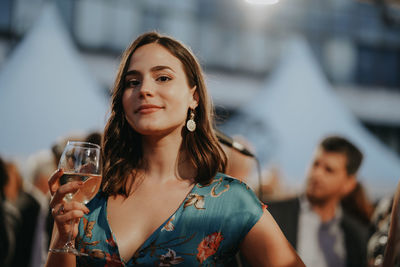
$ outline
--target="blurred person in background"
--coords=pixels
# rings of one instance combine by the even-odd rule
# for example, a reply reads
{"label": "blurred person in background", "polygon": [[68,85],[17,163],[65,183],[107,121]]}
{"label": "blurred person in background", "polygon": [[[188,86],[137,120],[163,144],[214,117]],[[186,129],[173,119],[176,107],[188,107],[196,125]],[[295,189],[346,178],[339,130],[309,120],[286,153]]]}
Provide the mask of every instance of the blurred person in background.
{"label": "blurred person in background", "polygon": [[31,267],[42,266],[44,265],[47,254],[51,232],[47,225],[50,218],[52,218],[49,207],[50,199],[48,180],[56,168],[52,152],[48,150],[45,150],[37,152],[28,159],[28,164],[30,168],[31,184],[29,191],[31,195],[40,205],[40,210],[35,223],[36,227],[34,233],[30,264]]}
{"label": "blurred person in background", "polygon": [[90,132],[86,137],[84,141],[87,142],[99,145],[101,146],[102,134],[100,132],[94,131],[95,132]]}
{"label": "blurred person in background", "polygon": [[368,235],[368,228],[364,223],[341,207],[341,200],[357,187],[357,172],[361,164],[363,156],[359,149],[347,140],[338,136],[332,136],[324,139],[318,146],[307,175],[306,190],[301,196],[280,201],[268,203],[270,212],[276,220],[287,238],[296,249],[300,256],[308,267],[333,267],[350,266],[357,267],[366,266],[366,246]]}
{"label": "blurred person in background", "polygon": [[[226,174],[241,180],[251,187],[254,191],[258,193],[258,197],[268,199],[282,197],[282,192],[280,186],[280,177],[277,168],[272,167],[268,171],[260,172],[262,173],[255,172],[257,164],[257,160],[255,157],[244,154],[239,150],[227,145],[223,142],[221,142],[223,149],[227,156],[227,165],[225,173]],[[254,150],[252,144],[247,139],[242,136],[235,136],[231,139],[245,148],[254,155]]]}
{"label": "blurred person in background", "polygon": [[[367,258],[369,267],[378,267],[382,266],[385,251],[387,244],[392,212],[393,200],[393,196],[386,196],[379,200],[377,204],[371,219],[372,229],[371,235],[368,241],[367,250]],[[395,266],[399,266],[398,262]]]}
{"label": "blurred person in background", "polygon": [[368,241],[367,254],[369,267],[377,267],[386,266],[400,267],[400,256],[399,252],[400,246],[400,232],[399,226],[400,214],[399,210],[400,204],[399,197],[400,199],[400,181],[397,186],[396,190],[393,194],[385,196],[378,201],[372,217],[372,229],[370,238]]}
{"label": "blurred person in background", "polygon": [[[239,248],[254,266],[304,266],[268,212],[251,189],[243,183],[222,173],[225,169],[226,157],[213,131],[212,108],[199,63],[190,50],[174,39],[151,32],[139,36],[124,53],[113,90],[111,115],[104,132],[103,143],[103,179],[100,192],[87,206],[75,201],[64,203],[64,196],[79,189],[83,183],[71,182],[58,187],[57,181],[63,174],[61,169],[49,179],[55,225],[50,248],[60,248],[65,244],[71,230],[78,250],[87,253],[93,257],[76,257],[72,254],[49,252],[46,266],[136,266],[171,266],[179,263],[183,266],[230,266]],[[84,217],[82,221],[70,228],[70,221]]]}
{"label": "blurred person in background", "polygon": [[346,196],[341,200],[341,205],[344,210],[345,211],[355,217],[367,227],[371,227],[371,221],[373,213],[375,208],[373,203],[370,200],[366,192],[364,186],[358,180],[355,188]]}
{"label": "blurred person in background", "polygon": [[8,189],[8,195],[11,195],[11,200],[20,213],[21,219],[21,223],[20,223],[16,233],[16,248],[15,256],[12,262],[12,266],[28,266],[31,260],[32,254],[33,242],[35,230],[37,226],[36,222],[40,211],[40,204],[32,195],[30,191],[30,185],[22,177],[21,172],[17,164],[13,162],[7,162],[6,164],[9,177],[9,184],[13,184]]}
{"label": "blurred person in background", "polygon": [[61,156],[66,145],[68,141],[84,141],[84,140],[86,137],[86,135],[81,133],[71,133],[73,134],[68,134],[64,136],[58,138],[54,143],[51,148],[52,154],[53,152],[54,162],[57,167],[58,166]]}
{"label": "blurred person in background", "polygon": [[23,179],[18,167],[15,163],[11,162],[5,162],[6,167],[8,174],[9,179],[4,189],[4,193],[7,200],[16,205],[21,193],[23,190]]}
{"label": "blurred person in background", "polygon": [[[225,153],[227,157],[227,164],[225,174],[232,176],[245,182],[249,185],[254,184],[254,186],[259,186],[255,182],[250,180],[250,176],[251,176],[254,169],[255,164],[255,160],[251,157],[242,153],[236,149],[228,146],[223,143],[221,143]],[[234,136],[232,140],[241,144],[248,149],[251,146],[249,141],[247,141],[244,137],[240,136]],[[252,186],[253,190],[255,188]]]}
{"label": "blurred person in background", "polygon": [[16,250],[16,233],[18,230],[20,222],[20,215],[18,210],[9,202],[5,196],[5,188],[9,181],[9,176],[5,161],[0,157],[0,266],[8,267],[15,266],[11,264],[15,254]]}

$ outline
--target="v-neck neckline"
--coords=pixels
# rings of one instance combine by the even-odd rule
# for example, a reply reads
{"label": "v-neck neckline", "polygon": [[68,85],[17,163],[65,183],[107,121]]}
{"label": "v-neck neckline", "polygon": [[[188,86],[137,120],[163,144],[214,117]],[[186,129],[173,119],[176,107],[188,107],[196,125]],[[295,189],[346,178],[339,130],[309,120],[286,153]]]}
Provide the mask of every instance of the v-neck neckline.
{"label": "v-neck neckline", "polygon": [[127,261],[121,257],[117,240],[108,220],[108,196],[105,202],[105,217],[107,224],[108,230],[112,237],[116,245],[118,256],[121,262],[125,265],[129,264],[134,258],[134,256],[144,248],[148,246],[148,244],[152,242],[160,232],[163,227],[170,221],[173,216],[175,216],[174,222],[179,217],[175,215],[180,215],[183,209],[183,206],[190,194],[194,193],[198,183],[194,183],[194,184],[191,189],[186,195],[177,208],[162,224],[153,231],[150,235],[138,248],[129,260]]}

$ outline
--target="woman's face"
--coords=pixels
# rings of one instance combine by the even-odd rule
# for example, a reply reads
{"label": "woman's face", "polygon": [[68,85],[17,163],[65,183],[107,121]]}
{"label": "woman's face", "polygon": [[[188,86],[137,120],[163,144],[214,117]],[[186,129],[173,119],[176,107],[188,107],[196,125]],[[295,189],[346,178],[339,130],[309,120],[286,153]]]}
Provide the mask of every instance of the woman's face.
{"label": "woman's face", "polygon": [[134,130],[140,134],[145,135],[165,135],[174,132],[180,132],[186,121],[188,108],[197,108],[197,102],[195,98],[195,93],[196,87],[190,88],[181,61],[170,53],[167,49],[157,43],[153,43],[142,46],[135,51],[131,58],[125,80],[125,86],[122,101],[126,119]]}

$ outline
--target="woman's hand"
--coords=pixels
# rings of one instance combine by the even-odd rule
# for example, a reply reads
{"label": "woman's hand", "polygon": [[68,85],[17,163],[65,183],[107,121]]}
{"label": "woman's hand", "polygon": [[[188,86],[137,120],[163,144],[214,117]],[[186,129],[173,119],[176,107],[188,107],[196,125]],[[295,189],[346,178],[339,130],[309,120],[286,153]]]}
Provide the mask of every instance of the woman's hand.
{"label": "woman's hand", "polygon": [[89,209],[82,203],[75,201],[71,201],[65,202],[64,197],[70,193],[74,194],[84,183],[80,181],[69,182],[61,186],[59,180],[63,174],[63,170],[59,169],[49,178],[48,184],[52,198],[49,206],[52,208],[52,214],[55,223],[55,227],[58,232],[57,234],[53,232],[57,236],[53,236],[52,248],[62,248],[66,242],[67,243],[69,239],[74,240],[78,233],[78,227],[79,219],[89,212]]}

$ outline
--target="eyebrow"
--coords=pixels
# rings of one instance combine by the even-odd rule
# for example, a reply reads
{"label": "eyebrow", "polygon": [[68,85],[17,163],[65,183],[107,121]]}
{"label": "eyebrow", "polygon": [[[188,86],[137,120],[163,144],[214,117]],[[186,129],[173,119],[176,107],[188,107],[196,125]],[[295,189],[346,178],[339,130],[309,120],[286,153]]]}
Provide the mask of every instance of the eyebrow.
{"label": "eyebrow", "polygon": [[[175,71],[171,68],[167,66],[159,65],[160,66],[155,66],[150,69],[151,72],[153,72],[167,69],[175,73]],[[126,72],[125,77],[131,75],[136,75],[140,74],[140,72],[136,70],[131,70]]]}

